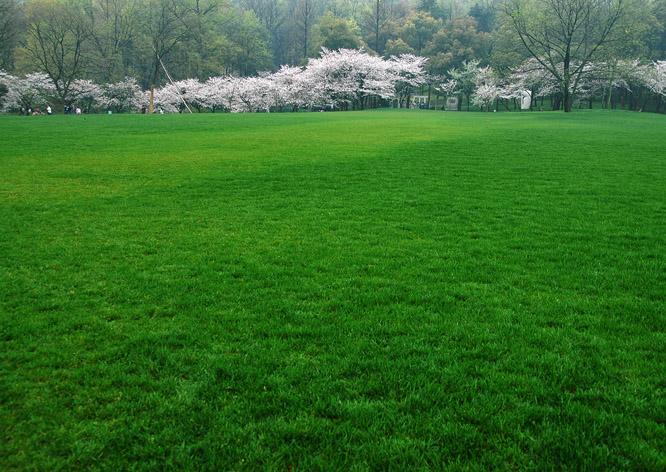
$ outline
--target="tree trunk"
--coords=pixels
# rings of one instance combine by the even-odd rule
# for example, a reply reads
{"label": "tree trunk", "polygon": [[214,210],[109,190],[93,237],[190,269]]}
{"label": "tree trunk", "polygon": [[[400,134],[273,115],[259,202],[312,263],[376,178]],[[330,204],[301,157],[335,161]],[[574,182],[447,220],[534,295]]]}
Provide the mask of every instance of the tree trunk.
{"label": "tree trunk", "polygon": [[611,110],[612,92],[612,85],[614,81],[615,77],[617,62],[615,59],[609,80],[608,85],[608,97],[607,108]]}
{"label": "tree trunk", "polygon": [[553,96],[552,101],[552,110],[555,111],[559,111],[561,107],[562,101],[562,95],[558,93]]}
{"label": "tree trunk", "polygon": [[568,89],[568,84],[566,84],[566,86],[563,91],[562,94],[562,103],[563,111],[566,113],[571,112],[571,108],[572,106],[570,93]]}
{"label": "tree trunk", "polygon": [[531,98],[529,111],[533,111],[534,107],[536,104],[537,100],[534,93],[534,90],[530,90],[530,98]]}

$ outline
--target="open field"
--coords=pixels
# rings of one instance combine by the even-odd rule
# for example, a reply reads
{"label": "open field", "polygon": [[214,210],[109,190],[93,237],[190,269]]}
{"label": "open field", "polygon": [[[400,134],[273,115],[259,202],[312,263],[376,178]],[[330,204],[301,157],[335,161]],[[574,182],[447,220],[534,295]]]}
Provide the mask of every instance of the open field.
{"label": "open field", "polygon": [[0,117],[0,470],[267,470],[278,471],[447,470],[666,470],[666,116],[619,112],[475,114],[386,110],[373,112],[260,115]]}

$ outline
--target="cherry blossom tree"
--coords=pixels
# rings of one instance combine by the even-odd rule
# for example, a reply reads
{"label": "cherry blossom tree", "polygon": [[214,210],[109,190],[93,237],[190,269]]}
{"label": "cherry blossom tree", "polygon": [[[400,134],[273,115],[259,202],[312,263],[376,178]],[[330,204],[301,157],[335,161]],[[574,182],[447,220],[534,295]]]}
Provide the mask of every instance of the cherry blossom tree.
{"label": "cherry blossom tree", "polygon": [[455,68],[448,71],[450,78],[456,82],[456,90],[463,94],[467,99],[467,112],[469,110],[472,94],[476,88],[476,83],[479,67],[479,61],[471,60],[473,61],[463,61],[463,66],[460,70]]}
{"label": "cherry blossom tree", "polygon": [[238,99],[238,94],[241,80],[241,78],[231,76],[226,78],[225,79],[221,87],[218,91],[222,99],[226,109],[230,112],[232,112]]}
{"label": "cherry blossom tree", "polygon": [[251,113],[262,110],[268,111],[272,103],[272,96],[270,93],[270,80],[264,77],[246,77],[239,80],[236,97],[237,98],[232,105],[232,112],[249,112]]}
{"label": "cherry blossom tree", "polygon": [[210,109],[214,113],[218,110],[230,110],[230,104],[226,99],[227,94],[224,92],[226,87],[229,85],[229,81],[227,77],[217,76],[208,79],[203,85],[200,91],[200,99],[203,106]]}
{"label": "cherry blossom tree", "polygon": [[200,112],[202,107],[206,107],[206,97],[205,84],[203,84],[196,79],[187,79],[175,82],[175,86],[181,97],[180,103],[184,106],[182,99],[189,105],[193,106]]}
{"label": "cherry blossom tree", "polygon": [[520,66],[513,70],[508,80],[517,86],[518,90],[523,90],[529,92],[533,100],[546,97],[558,92],[558,87],[556,82],[548,70],[543,67],[540,62],[533,58],[530,58],[522,63]]}
{"label": "cherry blossom tree", "polygon": [[[396,81],[402,77],[393,69],[394,63],[385,61],[378,57],[367,55],[369,59],[362,61],[359,65],[359,78],[362,82],[362,85],[357,93],[357,97],[363,105],[362,100],[366,97],[389,99],[394,96],[396,89]],[[421,66],[419,72],[409,79],[415,83],[417,75],[420,81],[426,82],[426,76],[425,69]]]}
{"label": "cherry blossom tree", "polygon": [[648,89],[657,96],[656,110],[657,114],[660,110],[663,100],[666,96],[666,61],[658,61],[636,70],[636,75],[641,78],[641,79]]}
{"label": "cherry blossom tree", "polygon": [[388,70],[394,74],[395,86],[395,91],[401,107],[403,102],[406,108],[409,102],[409,98],[415,88],[424,85],[428,83],[428,76],[425,67],[427,58],[410,54],[402,54],[398,56],[391,56],[389,63]]}
{"label": "cherry blossom tree", "polygon": [[18,95],[16,93],[12,93],[12,88],[17,78],[1,69],[0,72],[0,111],[7,111],[18,107],[19,105]]}
{"label": "cherry blossom tree", "polygon": [[438,92],[447,97],[453,95],[457,87],[457,80],[453,79],[449,79],[435,86]]}
{"label": "cherry blossom tree", "polygon": [[141,90],[135,78],[126,76],[125,80],[116,83],[103,86],[103,93],[99,98],[99,104],[108,110],[114,108],[119,113],[125,110],[129,111],[140,103],[141,94]]}
{"label": "cherry blossom tree", "polygon": [[326,85],[318,81],[318,72],[314,69],[309,69],[305,68],[300,73],[293,75],[292,80],[290,98],[289,100],[294,109],[311,107],[320,104],[330,102],[331,99],[325,95]]}
{"label": "cherry blossom tree", "polygon": [[297,90],[298,96],[294,97],[294,104],[300,107],[311,107],[328,103],[336,104],[334,99],[335,90],[334,83],[323,62],[313,62],[316,60],[310,59],[308,65],[296,78],[298,85]]}
{"label": "cherry blossom tree", "polygon": [[[168,84],[160,88],[154,90],[153,102],[154,110],[158,113],[162,112],[169,113],[179,113],[182,100],[176,87],[171,84]],[[150,91],[148,90],[142,92],[140,96],[140,104],[143,106],[148,107],[150,103]]]}
{"label": "cherry blossom tree", "polygon": [[615,58],[607,61],[592,63],[592,77],[587,80],[601,83],[596,84],[597,94],[603,97],[604,104],[608,109],[612,108],[613,91],[617,90],[626,90],[631,91],[632,87],[642,83],[636,72],[642,68],[638,59],[632,60],[625,60]]}
{"label": "cherry blossom tree", "polygon": [[356,69],[357,62],[353,56],[352,50],[345,49],[336,51],[330,51],[322,47],[321,57],[310,61],[307,66],[308,72],[311,72],[310,77],[312,81],[319,82],[326,86],[322,90],[323,101],[345,108],[352,103],[356,92],[360,85],[358,81],[358,72]]}
{"label": "cherry blossom tree", "polygon": [[273,101],[273,105],[276,111],[281,111],[287,104],[298,105],[303,91],[301,86],[302,82],[300,79],[302,69],[298,67],[282,66],[277,72],[268,76],[270,81],[269,86],[269,93]]}
{"label": "cherry blossom tree", "polygon": [[103,99],[103,95],[104,91],[102,87],[94,83],[90,80],[84,79],[77,79],[72,84],[70,88],[70,97],[73,103],[81,103],[84,107],[86,109],[90,110],[94,104],[99,104]]}
{"label": "cherry blossom tree", "polygon": [[643,73],[644,80],[646,84],[652,92],[663,97],[666,97],[666,61],[657,61],[650,65]]}
{"label": "cherry blossom tree", "polygon": [[500,92],[498,87],[493,84],[488,83],[488,84],[485,83],[477,87],[477,88],[472,95],[472,102],[473,104],[485,109],[486,112],[488,112],[490,103],[500,97]]}
{"label": "cherry blossom tree", "polygon": [[487,113],[489,110],[490,103],[500,97],[502,93],[502,89],[497,78],[492,69],[489,66],[484,68],[478,69],[476,75],[473,80],[476,86],[476,88],[472,94],[472,103],[486,110]]}
{"label": "cherry blossom tree", "polygon": [[331,102],[340,104],[345,108],[350,104],[355,108],[365,108],[371,99],[381,98],[386,99],[393,97],[395,87],[398,65],[368,54],[361,49],[356,50],[344,49],[333,51],[322,49],[322,55],[321,59],[308,64],[308,68],[316,68],[321,71],[319,75],[324,75],[332,91]]}
{"label": "cherry blossom tree", "polygon": [[47,74],[43,73],[36,73],[28,74],[23,79],[12,75],[0,70],[0,82],[7,88],[7,92],[2,100],[2,107],[0,110],[4,112],[22,107],[26,108],[45,105],[49,102],[49,98],[55,94],[56,90],[55,86]]}

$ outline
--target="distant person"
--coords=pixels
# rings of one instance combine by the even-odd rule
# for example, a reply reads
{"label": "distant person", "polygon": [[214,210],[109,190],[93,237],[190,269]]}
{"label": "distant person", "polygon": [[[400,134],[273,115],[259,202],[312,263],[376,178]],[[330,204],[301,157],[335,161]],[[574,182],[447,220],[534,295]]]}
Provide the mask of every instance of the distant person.
{"label": "distant person", "polygon": [[78,106],[76,109],[76,115],[81,115],[81,110]]}
{"label": "distant person", "polygon": [[32,110],[30,106],[29,107],[28,105],[27,110],[26,116],[31,116],[32,114]]}
{"label": "distant person", "polygon": [[22,107],[20,109],[20,116],[24,116],[25,114],[25,109],[26,108]]}
{"label": "distant person", "polygon": [[49,117],[52,113],[52,109],[49,104],[46,109],[47,115],[49,115]]}
{"label": "distant person", "polygon": [[141,110],[141,114],[146,114],[146,107],[144,106],[142,106]]}

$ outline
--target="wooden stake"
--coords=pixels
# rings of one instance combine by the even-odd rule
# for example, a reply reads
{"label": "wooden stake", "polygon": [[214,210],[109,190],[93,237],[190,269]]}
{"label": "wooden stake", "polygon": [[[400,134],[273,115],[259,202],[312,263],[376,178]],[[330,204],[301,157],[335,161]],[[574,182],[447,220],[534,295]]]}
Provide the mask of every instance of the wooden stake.
{"label": "wooden stake", "polygon": [[148,114],[153,114],[154,95],[154,84],[151,84],[151,88],[150,99],[149,105]]}

